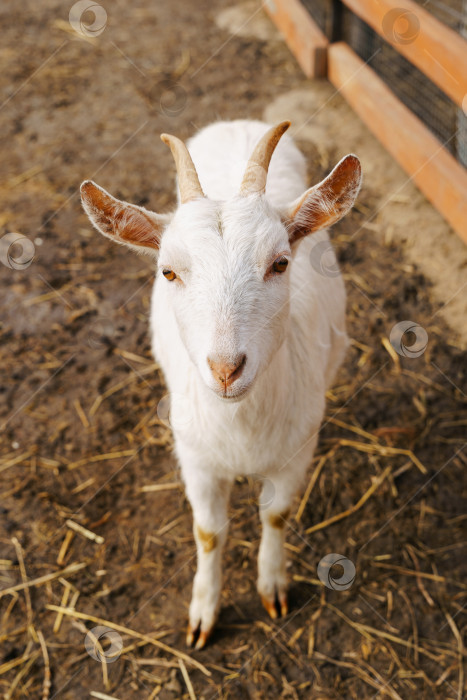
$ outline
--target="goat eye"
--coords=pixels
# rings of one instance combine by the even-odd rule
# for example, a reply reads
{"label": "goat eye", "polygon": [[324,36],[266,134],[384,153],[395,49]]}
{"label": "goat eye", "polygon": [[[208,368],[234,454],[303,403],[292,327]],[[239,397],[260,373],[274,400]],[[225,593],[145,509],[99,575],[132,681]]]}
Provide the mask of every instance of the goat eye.
{"label": "goat eye", "polygon": [[275,260],[273,264],[272,269],[275,273],[281,273],[285,272],[289,262],[287,258],[283,256],[281,256]]}
{"label": "goat eye", "polygon": [[168,269],[165,269],[162,271],[164,276],[168,281],[172,281],[176,279],[178,277],[177,276],[172,270]]}

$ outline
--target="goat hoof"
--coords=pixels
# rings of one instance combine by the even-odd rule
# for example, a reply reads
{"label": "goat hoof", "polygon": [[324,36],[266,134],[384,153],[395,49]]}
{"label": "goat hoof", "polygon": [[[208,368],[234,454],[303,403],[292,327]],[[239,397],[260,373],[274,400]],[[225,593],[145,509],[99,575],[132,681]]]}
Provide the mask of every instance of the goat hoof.
{"label": "goat hoof", "polygon": [[266,598],[265,596],[261,596],[261,601],[263,606],[269,615],[273,619],[277,619],[278,614],[275,602],[275,598]]}
{"label": "goat hoof", "polygon": [[280,593],[272,597],[268,597],[261,595],[261,601],[263,606],[271,618],[274,620],[281,616],[286,616],[288,613],[288,608],[287,593]]}
{"label": "goat hoof", "polygon": [[281,614],[283,617],[287,615],[289,610],[288,607],[288,601],[287,594],[285,593],[281,593],[278,597],[278,601]]}
{"label": "goat hoof", "polygon": [[194,648],[195,650],[199,650],[204,648],[212,632],[212,628],[208,630],[200,630],[200,623],[196,626],[189,625],[188,628],[186,638],[186,643],[189,648]]}

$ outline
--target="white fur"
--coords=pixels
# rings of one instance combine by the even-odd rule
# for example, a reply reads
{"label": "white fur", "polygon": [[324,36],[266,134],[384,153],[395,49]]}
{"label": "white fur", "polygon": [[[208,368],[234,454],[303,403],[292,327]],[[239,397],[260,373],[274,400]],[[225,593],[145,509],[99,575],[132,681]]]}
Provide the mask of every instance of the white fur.
{"label": "white fur", "polygon": [[[164,372],[169,391],[185,400],[174,400],[172,408],[176,450],[195,520],[205,531],[227,533],[227,500],[230,484],[237,475],[263,475],[273,482],[274,500],[261,510],[263,534],[259,558],[258,589],[265,598],[286,591],[283,531],[270,526],[268,516],[287,511],[311,461],[325,405],[325,394],[348,347],[345,326],[345,291],[341,277],[324,277],[313,268],[309,259],[316,241],[329,239],[324,230],[306,238],[296,246],[286,274],[267,282],[262,279],[267,264],[283,252],[291,253],[286,231],[276,212],[305,192],[305,160],[287,134],[279,142],[270,165],[265,198],[253,197],[241,198],[237,195],[248,157],[267,127],[262,123],[242,121],[216,124],[203,129],[188,145],[207,199],[188,203],[179,209],[162,239],[158,267],[183,271],[185,286],[165,280],[159,272],[153,291],[151,321],[154,353]],[[214,621],[220,594],[220,546],[208,554],[198,545],[199,564],[190,611],[190,626],[208,630]],[[249,392],[237,402],[219,398],[205,358],[214,354],[234,356],[245,352],[248,360],[238,383],[241,387],[251,382]]]}
{"label": "white fur", "polygon": [[[230,488],[237,475],[264,476],[264,504],[260,511],[262,534],[258,562],[258,590],[270,609],[276,596],[285,601],[286,582],[283,526],[278,528],[279,516],[287,512],[311,462],[325,406],[325,395],[343,358],[348,343],[345,328],[345,291],[341,276],[320,274],[316,259],[329,240],[325,230],[298,240],[298,236],[337,220],[350,209],[358,191],[360,176],[358,158],[344,159],[324,182],[305,193],[305,159],[286,133],[280,141],[270,163],[265,195],[240,196],[239,191],[248,158],[269,126],[255,121],[218,122],[200,131],[188,144],[205,196],[180,205],[171,218],[132,207],[132,218],[124,219],[125,231],[114,218],[124,205],[91,183],[82,183],[83,203],[94,225],[106,235],[128,245],[159,247],[156,277],[152,295],[151,324],[153,351],[163,370],[171,397],[171,417],[176,449],[193,514],[198,563],[189,615],[191,632],[200,628],[199,647],[215,622],[221,590],[221,554],[228,527],[227,507]],[[227,390],[216,381],[207,359],[231,363],[246,354],[243,371]],[[291,260],[285,273],[273,275],[268,272],[279,255]],[[168,281],[161,272],[166,268],[178,274],[176,281]],[[206,534],[216,536],[215,547],[206,546]],[[300,228],[293,231],[293,215]]]}

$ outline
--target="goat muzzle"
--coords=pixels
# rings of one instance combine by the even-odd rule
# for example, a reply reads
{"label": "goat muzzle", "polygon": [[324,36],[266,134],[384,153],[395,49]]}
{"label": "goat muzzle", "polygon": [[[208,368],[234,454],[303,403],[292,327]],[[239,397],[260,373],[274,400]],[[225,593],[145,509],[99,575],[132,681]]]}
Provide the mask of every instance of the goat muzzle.
{"label": "goat muzzle", "polygon": [[222,358],[216,359],[207,357],[207,361],[213,376],[217,383],[225,390],[232,385],[235,380],[240,377],[246,362],[246,355],[238,355],[233,361],[230,361]]}

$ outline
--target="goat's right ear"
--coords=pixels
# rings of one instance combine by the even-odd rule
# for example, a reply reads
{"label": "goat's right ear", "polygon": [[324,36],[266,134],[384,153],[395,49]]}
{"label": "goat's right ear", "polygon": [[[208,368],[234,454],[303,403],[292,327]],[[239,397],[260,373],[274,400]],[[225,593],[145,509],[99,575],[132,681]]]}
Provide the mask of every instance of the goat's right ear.
{"label": "goat's right ear", "polygon": [[93,182],[88,180],[82,183],[80,190],[83,207],[93,225],[104,235],[121,244],[125,244],[142,252],[153,253],[158,250],[163,230],[170,220],[170,215],[158,215],[143,208],[117,199]]}

